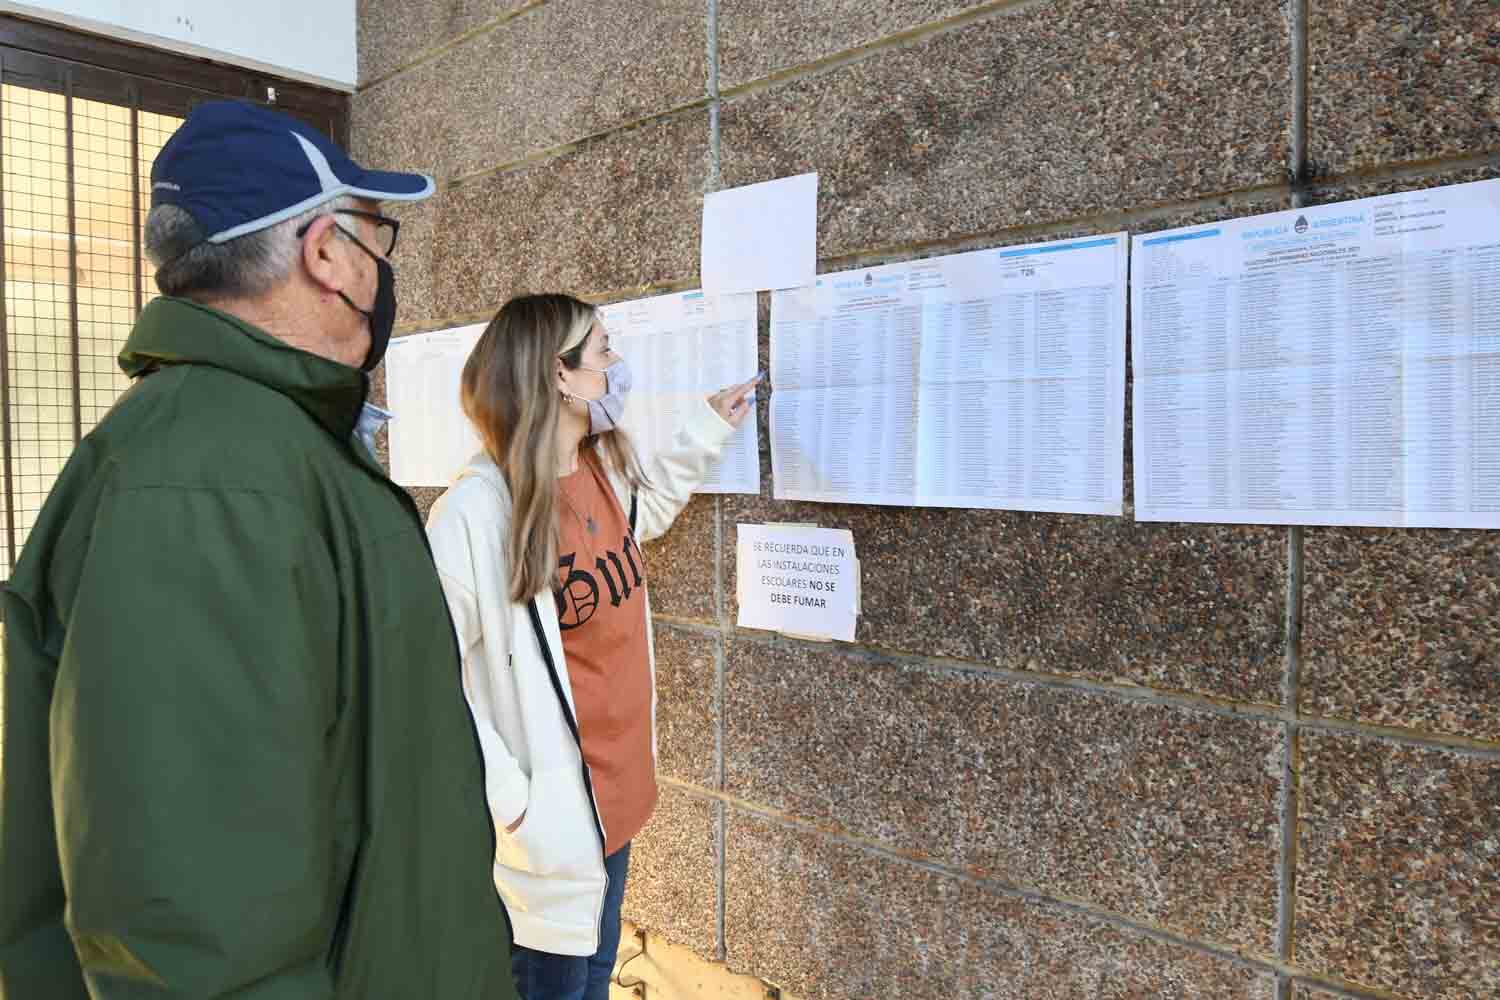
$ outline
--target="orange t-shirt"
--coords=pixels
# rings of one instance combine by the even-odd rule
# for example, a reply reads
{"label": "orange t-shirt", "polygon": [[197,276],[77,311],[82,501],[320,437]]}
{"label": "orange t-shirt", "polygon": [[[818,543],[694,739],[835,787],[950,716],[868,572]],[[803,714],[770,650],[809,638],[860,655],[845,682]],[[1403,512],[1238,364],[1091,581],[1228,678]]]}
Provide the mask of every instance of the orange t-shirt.
{"label": "orange t-shirt", "polygon": [[593,448],[581,451],[576,472],[558,479],[559,556],[557,603],[564,654],[575,706],[584,758],[590,769],[595,799],[606,835],[605,854],[616,852],[638,834],[652,814],[657,798],[652,740],[652,688],[646,615],[644,558]]}

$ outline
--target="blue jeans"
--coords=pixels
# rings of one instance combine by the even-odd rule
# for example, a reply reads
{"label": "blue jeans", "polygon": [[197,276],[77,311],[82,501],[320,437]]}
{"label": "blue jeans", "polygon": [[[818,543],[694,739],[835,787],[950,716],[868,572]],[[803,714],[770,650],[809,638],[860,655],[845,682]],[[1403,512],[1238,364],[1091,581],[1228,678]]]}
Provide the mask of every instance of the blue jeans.
{"label": "blue jeans", "polygon": [[598,949],[592,956],[568,956],[539,951],[517,945],[513,946],[511,960],[517,987],[522,1000],[608,1000],[610,978],[617,954],[621,932],[621,911],[630,851],[629,843],[604,860],[608,882],[601,919]]}

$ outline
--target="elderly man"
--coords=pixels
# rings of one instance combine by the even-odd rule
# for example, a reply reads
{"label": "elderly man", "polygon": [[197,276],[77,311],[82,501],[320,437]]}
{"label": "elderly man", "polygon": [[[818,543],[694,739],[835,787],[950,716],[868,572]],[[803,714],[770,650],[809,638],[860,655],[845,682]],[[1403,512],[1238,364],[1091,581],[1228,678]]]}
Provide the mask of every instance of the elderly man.
{"label": "elderly man", "polygon": [[265,108],[224,101],[197,107],[155,160],[146,242],[164,296],[143,310],[120,357],[134,385],[74,453],[39,517],[3,597],[6,637],[0,793],[0,995],[9,998],[485,998],[511,998],[508,927],[490,879],[493,850],[479,749],[462,690],[459,653],[415,505],[384,473],[357,435],[372,369],[384,353],[396,310],[390,257],[398,227],[378,203],[421,200],[433,191],[428,177],[363,170],[318,132]]}

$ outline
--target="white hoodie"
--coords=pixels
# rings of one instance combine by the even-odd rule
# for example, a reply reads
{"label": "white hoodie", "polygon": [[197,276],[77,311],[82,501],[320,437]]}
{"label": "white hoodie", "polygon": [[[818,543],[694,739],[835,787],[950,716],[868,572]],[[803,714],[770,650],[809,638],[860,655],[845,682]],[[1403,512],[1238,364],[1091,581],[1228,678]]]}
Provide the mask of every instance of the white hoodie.
{"label": "white hoodie", "polygon": [[[501,471],[483,452],[473,460],[433,508],[428,523],[431,547],[462,650],[464,690],[478,731],[484,762],[487,801],[497,836],[493,880],[509,913],[515,944],[555,954],[585,956],[597,951],[601,912],[607,884],[603,853],[604,838],[577,735],[576,718],[553,594],[549,591],[524,604],[510,601],[508,535],[513,506]],[[734,431],[704,400],[667,449],[657,454],[645,469],[648,482],[633,498],[613,470],[610,479],[640,543],[666,532]],[[654,648],[651,663],[653,747],[655,742]],[[505,832],[524,812],[525,819],[514,833]],[[646,606],[649,646],[651,630],[649,597]]]}

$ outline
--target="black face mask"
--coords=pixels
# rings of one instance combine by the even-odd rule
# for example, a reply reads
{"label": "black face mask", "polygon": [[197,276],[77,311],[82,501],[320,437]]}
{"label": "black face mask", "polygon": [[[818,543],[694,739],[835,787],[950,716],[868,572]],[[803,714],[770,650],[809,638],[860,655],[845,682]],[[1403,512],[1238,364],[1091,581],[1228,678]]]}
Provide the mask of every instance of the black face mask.
{"label": "black face mask", "polygon": [[370,372],[379,365],[386,352],[394,325],[397,305],[394,289],[394,271],[388,260],[372,251],[353,234],[343,229],[339,230],[375,260],[378,273],[377,287],[374,302],[370,310],[362,309],[340,290],[339,294],[348,306],[367,318],[371,339],[369,351],[360,367],[364,372]]}

